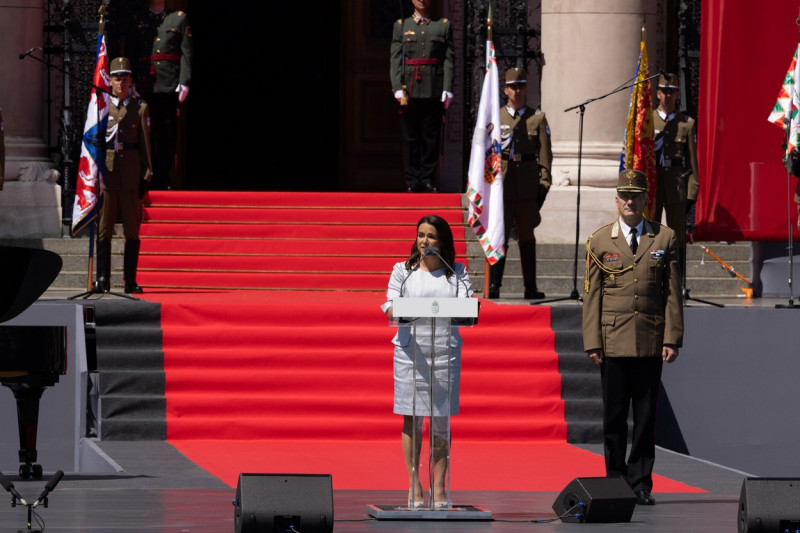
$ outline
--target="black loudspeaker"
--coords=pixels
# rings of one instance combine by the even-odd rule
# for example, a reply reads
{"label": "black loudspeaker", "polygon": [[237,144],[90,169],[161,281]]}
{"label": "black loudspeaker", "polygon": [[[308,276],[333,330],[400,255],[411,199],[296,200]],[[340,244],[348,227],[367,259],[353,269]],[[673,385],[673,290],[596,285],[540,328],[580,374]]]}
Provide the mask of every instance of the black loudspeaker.
{"label": "black loudspeaker", "polygon": [[743,482],[740,498],[738,516],[738,533],[800,532],[800,478],[746,478]]}
{"label": "black loudspeaker", "polygon": [[333,512],[332,479],[330,474],[266,474],[242,473],[239,477],[234,505],[235,509],[234,522],[236,533],[289,533],[295,531],[305,533],[331,533],[333,529]]}
{"label": "black loudspeaker", "polygon": [[552,506],[553,509],[563,522],[574,523],[592,522],[603,523],[629,522],[637,501],[636,496],[624,478],[589,477],[587,478],[576,478],[567,485],[558,496]]}

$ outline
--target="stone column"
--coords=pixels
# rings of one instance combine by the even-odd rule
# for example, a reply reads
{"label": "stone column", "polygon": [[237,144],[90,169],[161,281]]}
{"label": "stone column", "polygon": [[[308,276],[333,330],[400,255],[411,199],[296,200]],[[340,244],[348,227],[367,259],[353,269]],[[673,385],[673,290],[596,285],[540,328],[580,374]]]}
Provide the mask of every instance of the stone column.
{"label": "stone column", "polygon": [[[0,56],[0,106],[3,110],[6,148],[5,181],[0,197],[0,238],[60,236],[60,187],[55,184],[58,175],[48,155],[48,142],[46,138],[46,110],[45,65],[31,58],[19,59],[19,54],[31,48],[43,45],[43,30],[46,0],[10,0],[0,5],[0,50],[4,51]],[[38,50],[33,53],[42,58],[42,52]]]}
{"label": "stone column", "polygon": [[[542,80],[542,109],[546,112],[552,133],[554,159],[552,172],[554,184],[543,211],[543,222],[536,236],[542,242],[571,242],[575,240],[575,232],[580,110],[565,112],[566,109],[602,95],[632,81],[638,60],[642,23],[646,19],[648,55],[652,74],[662,52],[658,43],[663,42],[659,17],[662,9],[660,0],[542,0],[542,50],[545,62]],[[613,199],[631,91],[627,89],[585,105],[581,166],[580,242],[602,224],[611,221],[616,215]]]}

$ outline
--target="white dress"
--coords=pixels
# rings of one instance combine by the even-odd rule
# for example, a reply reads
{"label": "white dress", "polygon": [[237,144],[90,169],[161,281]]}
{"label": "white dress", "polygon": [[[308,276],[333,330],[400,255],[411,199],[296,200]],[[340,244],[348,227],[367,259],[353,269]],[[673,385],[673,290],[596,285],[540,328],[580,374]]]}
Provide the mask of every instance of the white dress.
{"label": "white dress", "polygon": [[[430,366],[431,348],[430,342],[431,319],[417,319],[415,338],[412,324],[401,324],[393,340],[394,348],[394,414],[431,416],[430,398],[431,378]],[[399,297],[425,298],[436,297],[473,297],[473,292],[465,265],[458,263],[453,264],[456,274],[446,278],[446,267],[432,272],[416,270],[409,275],[403,261],[394,265],[387,291],[387,302],[380,307],[384,312],[392,306],[392,299]],[[460,358],[462,341],[458,328],[447,326],[447,319],[438,319],[436,324],[435,369],[434,389],[433,394],[435,403],[433,416],[456,415],[459,411]],[[414,396],[414,366],[415,360],[417,385]]]}

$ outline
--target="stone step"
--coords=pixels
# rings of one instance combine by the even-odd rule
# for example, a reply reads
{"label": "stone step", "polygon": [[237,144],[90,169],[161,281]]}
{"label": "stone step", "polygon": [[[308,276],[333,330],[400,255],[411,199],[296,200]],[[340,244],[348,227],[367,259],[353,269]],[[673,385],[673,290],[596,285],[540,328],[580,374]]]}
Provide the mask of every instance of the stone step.
{"label": "stone step", "polygon": [[[694,297],[737,296],[743,294],[739,288],[740,282],[703,250],[704,245],[746,278],[750,279],[750,243],[691,243],[687,248],[687,285]],[[58,253],[64,261],[64,267],[51,288],[78,294],[86,290],[87,281],[89,241],[87,237],[72,238],[20,239],[2,239],[0,244],[45,249]],[[570,295],[573,288],[573,273],[575,266],[575,244],[559,244],[537,243],[537,281],[539,288],[550,297]],[[501,297],[508,298],[521,297],[523,291],[517,242],[510,241]],[[467,254],[470,276],[478,292],[482,294],[484,258],[480,245],[468,230]],[[124,241],[120,236],[112,240],[112,289],[119,292],[122,288],[122,269]],[[577,289],[582,292],[585,266],[585,249],[582,242],[578,250],[577,275]]]}

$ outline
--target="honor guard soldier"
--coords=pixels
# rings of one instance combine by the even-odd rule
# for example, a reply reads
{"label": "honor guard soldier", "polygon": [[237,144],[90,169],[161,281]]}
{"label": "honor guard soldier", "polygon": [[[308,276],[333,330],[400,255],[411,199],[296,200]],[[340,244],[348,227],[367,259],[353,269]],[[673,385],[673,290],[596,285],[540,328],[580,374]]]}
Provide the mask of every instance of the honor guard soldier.
{"label": "honor guard soldier", "polygon": [[655,203],[655,212],[651,215],[654,220],[661,221],[662,210],[666,211],[666,224],[676,232],[681,253],[681,270],[685,271],[685,239],[687,231],[694,234],[694,209],[699,188],[696,146],[696,128],[695,121],[677,108],[677,102],[680,97],[679,80],[676,74],[662,74],[659,79],[657,94],[659,105],[653,112],[657,174],[657,187]]}
{"label": "honor guard soldier", "polygon": [[165,0],[150,0],[148,9],[137,14],[123,39],[125,44],[123,50],[134,62],[134,79],[137,91],[141,93],[149,104],[153,125],[151,136],[154,168],[153,189],[169,189],[169,175],[174,166],[177,137],[178,106],[187,98],[191,81],[191,69],[193,48],[191,27],[186,12],[165,9]]}
{"label": "honor guard soldier", "polygon": [[[552,182],[551,174],[552,158],[550,131],[545,114],[526,105],[527,93],[527,72],[521,68],[512,68],[506,72],[504,92],[508,98],[508,104],[500,109],[502,152],[504,217],[506,241],[503,246],[508,249],[508,239],[513,223],[516,222],[525,299],[542,299],[546,295],[538,290],[536,279],[536,245],[534,230],[541,222],[540,212]],[[504,257],[490,268],[489,298],[499,298],[506,258]]]}
{"label": "honor guard soldier", "polygon": [[434,177],[439,156],[443,115],[453,98],[454,62],[454,52],[452,23],[446,18],[434,18],[431,13],[432,0],[412,0],[415,10],[413,15],[394,24],[390,55],[390,72],[392,88],[395,97],[400,104],[404,152],[404,168],[407,187],[409,192],[436,192]]}
{"label": "honor guard soldier", "polygon": [[[653,483],[652,474],[655,457],[655,430],[656,410],[663,362],[671,363],[676,359],[683,339],[683,311],[677,237],[673,229],[642,217],[647,201],[647,177],[637,170],[624,170],[619,175],[615,202],[619,213],[618,219],[594,232],[588,240],[583,311],[583,343],[589,359],[600,366],[603,404],[603,439],[607,477],[625,477],[636,494],[640,505],[654,505],[652,494]],[[628,437],[628,412],[632,406],[634,420],[630,451],[626,460]]]}
{"label": "honor guard soldier", "polygon": [[117,214],[121,213],[125,240],[124,251],[124,293],[141,293],[142,289],[136,282],[140,244],[139,231],[142,220],[142,198],[149,188],[149,182],[152,176],[152,166],[150,152],[150,119],[148,105],[131,91],[131,63],[127,58],[117,57],[110,63],[110,75],[112,94],[109,107],[108,124],[105,138],[106,144],[106,168],[97,247],[97,276],[92,290],[99,293],[110,291],[111,245]]}

